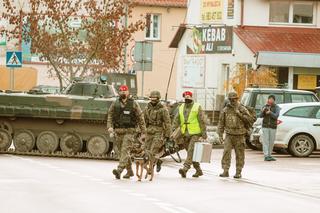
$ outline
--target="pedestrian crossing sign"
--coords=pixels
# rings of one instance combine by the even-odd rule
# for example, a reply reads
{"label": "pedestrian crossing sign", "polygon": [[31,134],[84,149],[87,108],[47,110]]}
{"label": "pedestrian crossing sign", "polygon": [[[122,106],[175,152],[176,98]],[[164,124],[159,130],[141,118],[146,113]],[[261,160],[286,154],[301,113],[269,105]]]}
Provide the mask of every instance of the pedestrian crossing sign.
{"label": "pedestrian crossing sign", "polygon": [[22,67],[22,52],[20,51],[7,51],[6,54],[6,66],[9,67],[13,68],[18,67]]}

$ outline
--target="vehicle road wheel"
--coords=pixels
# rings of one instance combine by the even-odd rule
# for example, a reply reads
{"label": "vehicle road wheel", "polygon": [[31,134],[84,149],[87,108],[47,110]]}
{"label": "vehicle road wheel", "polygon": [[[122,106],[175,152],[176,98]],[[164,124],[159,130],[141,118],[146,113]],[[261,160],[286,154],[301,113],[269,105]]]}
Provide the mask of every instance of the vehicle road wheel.
{"label": "vehicle road wheel", "polygon": [[81,138],[78,134],[74,133],[65,133],[62,137],[60,143],[60,147],[63,153],[68,154],[74,154],[81,151],[83,146],[83,143]]}
{"label": "vehicle road wheel", "polygon": [[52,153],[57,150],[57,149],[59,145],[59,139],[58,137],[54,132],[50,131],[43,131],[38,135],[36,143],[38,150],[42,153]]}
{"label": "vehicle road wheel", "polygon": [[0,129],[6,130],[9,134],[12,134],[13,131],[12,127],[10,123],[5,121],[0,121]]}
{"label": "vehicle road wheel", "polygon": [[94,135],[96,136],[92,136],[87,142],[87,148],[88,152],[95,156],[104,155],[107,151],[109,148],[109,143],[106,137],[102,135]]}
{"label": "vehicle road wheel", "polygon": [[7,151],[11,145],[12,141],[12,138],[10,133],[3,129],[0,129],[0,151]]}
{"label": "vehicle road wheel", "polygon": [[289,151],[293,156],[300,157],[306,157],[310,155],[313,151],[315,147],[314,144],[313,140],[309,135],[301,134],[299,135],[297,135],[292,138],[290,143],[289,146]]}
{"label": "vehicle road wheel", "polygon": [[34,148],[35,144],[35,139],[34,135],[31,131],[27,130],[19,130],[14,136],[13,141],[16,151],[21,152],[29,152]]}

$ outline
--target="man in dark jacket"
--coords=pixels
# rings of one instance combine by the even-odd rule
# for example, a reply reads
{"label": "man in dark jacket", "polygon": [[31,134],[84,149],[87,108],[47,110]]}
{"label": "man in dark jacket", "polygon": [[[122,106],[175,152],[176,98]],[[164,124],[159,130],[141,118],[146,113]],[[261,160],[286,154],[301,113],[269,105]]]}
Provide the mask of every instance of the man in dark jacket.
{"label": "man in dark jacket", "polygon": [[262,127],[263,134],[262,137],[264,157],[265,162],[266,161],[273,161],[277,160],[275,158],[271,156],[273,149],[276,134],[277,124],[277,120],[279,116],[280,111],[280,107],[275,103],[275,96],[271,94],[268,98],[267,104],[261,109],[260,117],[263,118]]}

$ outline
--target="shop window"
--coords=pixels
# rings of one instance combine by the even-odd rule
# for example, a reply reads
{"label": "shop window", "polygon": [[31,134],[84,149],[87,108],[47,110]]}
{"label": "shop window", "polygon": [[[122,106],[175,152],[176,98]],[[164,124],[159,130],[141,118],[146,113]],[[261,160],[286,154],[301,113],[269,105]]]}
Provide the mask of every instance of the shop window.
{"label": "shop window", "polygon": [[145,38],[149,40],[160,40],[160,15],[158,14],[147,14],[146,19],[146,31]]}
{"label": "shop window", "polygon": [[269,21],[272,23],[279,23],[300,24],[312,24],[314,23],[314,19],[315,3],[312,1],[289,1],[291,0],[283,1],[277,1],[271,0],[270,2]]}

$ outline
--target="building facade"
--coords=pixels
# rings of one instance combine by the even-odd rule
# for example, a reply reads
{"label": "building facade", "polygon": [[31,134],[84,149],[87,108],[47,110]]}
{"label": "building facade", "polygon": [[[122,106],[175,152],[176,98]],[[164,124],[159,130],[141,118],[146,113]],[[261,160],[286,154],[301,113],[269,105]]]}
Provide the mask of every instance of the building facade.
{"label": "building facade", "polygon": [[[314,90],[315,86],[320,86],[320,1],[271,0],[190,0],[188,4],[187,21],[177,31],[170,45],[173,48],[178,48],[177,67],[177,90],[178,94],[187,89],[193,90],[196,95],[197,100],[205,106],[206,110],[213,111],[220,110],[226,93],[232,89],[227,83],[239,65],[244,65],[248,69],[256,70],[263,67],[272,68],[277,72],[278,83],[282,84],[291,89],[301,89]],[[189,79],[197,79],[198,85],[190,83]]]}
{"label": "building facade", "polygon": [[[140,20],[142,16],[146,18],[146,27],[144,31],[137,32],[134,36],[134,41],[146,41],[152,44],[153,51],[152,58],[152,71],[145,71],[143,76],[141,70],[135,70],[134,65],[135,62],[132,56],[134,51],[134,42],[129,45],[127,49],[127,66],[129,71],[133,71],[137,74],[138,80],[138,87],[139,95],[147,96],[151,91],[156,89],[160,91],[163,97],[165,96],[170,75],[170,72],[172,68],[172,79],[170,82],[168,90],[168,98],[176,98],[176,67],[174,64],[174,59],[175,49],[169,48],[171,40],[180,24],[184,22],[185,20],[187,9],[187,0],[134,0],[137,4],[133,11],[132,17],[132,21]],[[142,87],[142,81],[143,83],[143,90]]]}
{"label": "building facade", "polygon": [[[167,85],[172,65],[174,61],[174,56],[175,50],[168,47],[171,40],[180,24],[184,22],[187,9],[187,0],[132,0],[135,4],[132,13],[132,17],[128,17],[128,24],[138,20],[142,20],[146,22],[146,30],[135,33],[131,42],[126,49],[126,66],[119,67],[119,72],[133,72],[137,74],[137,79],[138,93],[147,96],[151,91],[156,89],[160,91],[164,98],[167,89]],[[21,47],[24,57],[24,61],[23,68],[30,69],[35,73],[31,76],[26,75],[20,76],[22,72],[19,75],[18,68],[15,73],[16,80],[20,79],[30,84],[25,84],[17,80],[14,89],[23,90],[27,90],[36,85],[44,85],[59,86],[58,79],[48,74],[48,67],[46,63],[41,62],[37,57],[33,57],[30,51],[30,44],[23,43]],[[142,93],[142,74],[140,70],[134,70],[134,65],[135,61],[133,55],[134,51],[135,41],[146,41],[152,44],[153,48],[152,57],[152,71],[145,71],[143,80],[144,84]],[[3,65],[0,69],[3,70],[0,75],[0,89],[9,89],[8,81],[9,71],[5,67],[5,51],[11,47],[5,45],[3,38],[0,38],[0,66]],[[176,94],[176,66],[173,66],[172,79],[168,89],[168,98],[175,98]],[[2,26],[0,19],[0,27]],[[79,24],[78,21],[75,25]]]}

